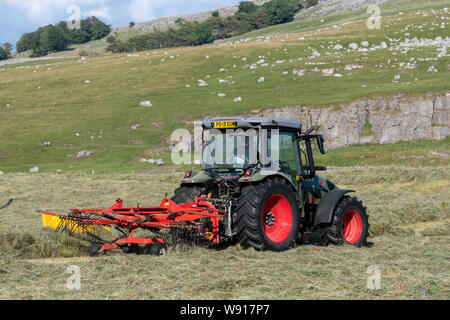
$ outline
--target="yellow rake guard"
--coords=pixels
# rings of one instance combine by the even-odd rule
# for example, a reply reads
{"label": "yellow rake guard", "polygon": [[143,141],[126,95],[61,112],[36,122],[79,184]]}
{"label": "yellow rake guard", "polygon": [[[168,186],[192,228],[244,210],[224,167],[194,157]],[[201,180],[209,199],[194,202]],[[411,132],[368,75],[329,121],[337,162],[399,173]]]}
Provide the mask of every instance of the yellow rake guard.
{"label": "yellow rake guard", "polygon": [[[60,218],[60,216],[55,214],[47,213],[42,212],[43,227],[45,228],[47,227],[56,230],[64,226],[67,226],[71,232],[76,233],[94,232],[97,226],[78,226],[73,224],[73,222],[65,220]],[[102,226],[102,228],[109,232],[111,231],[111,227],[107,226]]]}

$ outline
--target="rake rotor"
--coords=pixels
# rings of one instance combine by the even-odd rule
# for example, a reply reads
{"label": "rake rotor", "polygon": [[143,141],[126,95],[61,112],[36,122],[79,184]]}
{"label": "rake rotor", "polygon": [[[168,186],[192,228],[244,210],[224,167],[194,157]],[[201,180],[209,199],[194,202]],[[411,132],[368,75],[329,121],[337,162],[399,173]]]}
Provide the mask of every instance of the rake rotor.
{"label": "rake rotor", "polygon": [[80,212],[72,212],[65,216],[60,216],[60,221],[56,228],[56,231],[61,232],[80,233],[85,234],[94,235],[98,234],[101,230],[104,230],[104,227],[96,223],[101,219],[99,217],[93,214],[84,214]]}

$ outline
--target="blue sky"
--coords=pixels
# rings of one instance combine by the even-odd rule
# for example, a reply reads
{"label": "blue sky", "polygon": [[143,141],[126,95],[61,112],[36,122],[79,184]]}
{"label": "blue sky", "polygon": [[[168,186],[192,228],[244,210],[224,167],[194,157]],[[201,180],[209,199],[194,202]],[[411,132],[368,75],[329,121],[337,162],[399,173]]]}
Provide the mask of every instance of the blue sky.
{"label": "blue sky", "polygon": [[184,13],[189,13],[212,10],[218,8],[239,3],[240,0],[133,0],[126,1],[119,0],[0,0],[0,43],[10,42],[14,45],[20,38],[23,33],[34,31],[39,27],[64,20],[68,20],[76,11],[69,10],[75,6],[79,8],[82,18],[94,15],[100,18],[107,23],[113,26],[127,25],[131,21],[140,22],[162,17],[171,16]]}

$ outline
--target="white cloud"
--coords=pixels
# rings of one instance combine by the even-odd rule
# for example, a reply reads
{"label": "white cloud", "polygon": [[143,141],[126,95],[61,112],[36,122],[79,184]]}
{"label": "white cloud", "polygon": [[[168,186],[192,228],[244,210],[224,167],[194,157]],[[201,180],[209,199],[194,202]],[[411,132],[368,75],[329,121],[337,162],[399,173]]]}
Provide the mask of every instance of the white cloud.
{"label": "white cloud", "polygon": [[127,10],[131,18],[139,22],[150,20],[156,18],[155,6],[158,6],[160,1],[138,0],[132,0],[130,4],[128,5]]}
{"label": "white cloud", "polygon": [[85,17],[89,17],[94,16],[98,18],[102,18],[111,21],[113,18],[111,14],[111,11],[110,7],[105,7],[105,6],[100,8],[91,10],[86,12],[82,12]]}
{"label": "white cloud", "polygon": [[[42,24],[55,22],[63,17],[69,18],[69,14],[66,13],[68,7],[74,5],[80,7],[84,16],[83,7],[81,6],[102,6],[111,0],[0,0],[8,5],[16,8],[24,14],[26,19],[28,19],[33,22]],[[107,16],[108,11],[103,9],[107,7],[101,7],[98,12],[102,12]]]}

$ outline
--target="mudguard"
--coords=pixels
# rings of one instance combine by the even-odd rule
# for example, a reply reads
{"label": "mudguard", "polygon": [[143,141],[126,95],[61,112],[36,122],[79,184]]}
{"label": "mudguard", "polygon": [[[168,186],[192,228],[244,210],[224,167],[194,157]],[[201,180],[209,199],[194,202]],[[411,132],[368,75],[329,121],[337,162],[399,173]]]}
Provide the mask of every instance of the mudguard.
{"label": "mudguard", "polygon": [[327,193],[321,200],[317,208],[314,221],[315,225],[331,223],[335,209],[338,203],[342,198],[346,194],[356,191],[352,190],[346,190],[336,189]]}

